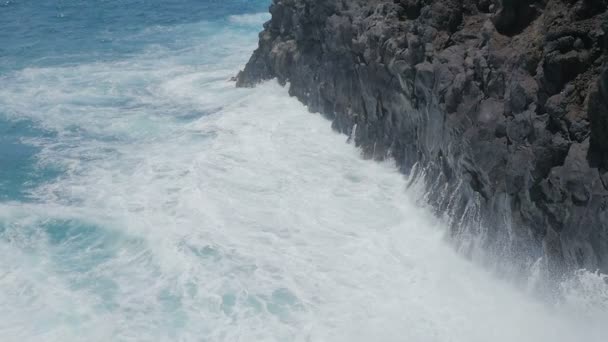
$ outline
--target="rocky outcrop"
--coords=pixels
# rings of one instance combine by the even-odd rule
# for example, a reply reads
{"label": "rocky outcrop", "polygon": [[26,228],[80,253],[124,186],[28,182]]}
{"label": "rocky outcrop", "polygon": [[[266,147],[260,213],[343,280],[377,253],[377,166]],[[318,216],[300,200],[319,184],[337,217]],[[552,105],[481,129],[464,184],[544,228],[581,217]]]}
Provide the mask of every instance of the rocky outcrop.
{"label": "rocky outcrop", "polygon": [[402,171],[424,182],[428,189],[428,200],[439,214],[446,214],[450,222],[450,235],[461,251],[471,256],[482,255],[494,264],[517,273],[530,268],[535,262],[547,275],[557,276],[567,269],[584,268],[608,273],[608,70],[608,16],[606,0],[275,0],[271,6],[272,19],[263,27],[258,48],[237,81],[239,86],[252,86],[263,80],[276,78],[313,111],[319,111],[332,120],[335,129],[350,136],[367,156],[375,159],[394,158]]}

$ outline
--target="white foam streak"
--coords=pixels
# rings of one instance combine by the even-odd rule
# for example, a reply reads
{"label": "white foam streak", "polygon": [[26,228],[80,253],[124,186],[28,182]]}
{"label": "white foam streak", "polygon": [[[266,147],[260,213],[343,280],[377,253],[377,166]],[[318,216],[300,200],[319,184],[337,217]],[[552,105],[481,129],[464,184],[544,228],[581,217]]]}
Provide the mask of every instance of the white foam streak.
{"label": "white foam streak", "polygon": [[253,13],[255,14],[232,15],[229,17],[229,21],[234,24],[243,25],[259,25],[260,22],[264,22],[270,19],[270,13]]}

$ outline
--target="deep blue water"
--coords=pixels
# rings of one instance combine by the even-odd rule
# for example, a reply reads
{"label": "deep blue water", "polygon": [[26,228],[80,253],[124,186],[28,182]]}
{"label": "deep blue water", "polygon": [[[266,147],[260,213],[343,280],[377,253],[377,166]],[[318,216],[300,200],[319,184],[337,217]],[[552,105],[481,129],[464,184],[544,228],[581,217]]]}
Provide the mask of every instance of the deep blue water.
{"label": "deep blue water", "polygon": [[28,200],[27,195],[27,191],[41,182],[49,181],[57,175],[58,171],[48,167],[38,167],[36,161],[36,154],[40,149],[22,142],[24,139],[36,137],[52,137],[53,133],[36,128],[30,120],[8,120],[5,118],[0,118],[0,201]]}

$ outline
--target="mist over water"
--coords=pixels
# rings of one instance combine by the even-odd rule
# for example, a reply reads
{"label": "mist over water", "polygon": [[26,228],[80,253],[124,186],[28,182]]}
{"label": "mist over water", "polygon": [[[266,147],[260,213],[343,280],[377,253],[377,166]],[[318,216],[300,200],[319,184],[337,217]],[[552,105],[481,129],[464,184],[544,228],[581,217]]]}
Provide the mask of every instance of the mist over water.
{"label": "mist over water", "polygon": [[[228,5],[207,1],[204,20],[165,18],[148,26],[134,26],[119,34],[103,31],[112,41],[112,48],[89,46],[92,52],[73,58],[42,60],[36,56],[19,63],[5,58],[0,80],[0,341],[606,341],[608,334],[608,289],[604,276],[584,271],[561,285],[564,298],[558,303],[543,303],[459,256],[444,240],[444,226],[415,202],[421,196],[392,164],[367,161],[318,114],[312,114],[274,81],[249,89],[236,89],[230,79],[244,64],[257,43],[257,33],[269,15],[260,12],[265,3],[228,1]],[[234,10],[245,2],[251,12]],[[65,47],[65,56],[78,49]]]}

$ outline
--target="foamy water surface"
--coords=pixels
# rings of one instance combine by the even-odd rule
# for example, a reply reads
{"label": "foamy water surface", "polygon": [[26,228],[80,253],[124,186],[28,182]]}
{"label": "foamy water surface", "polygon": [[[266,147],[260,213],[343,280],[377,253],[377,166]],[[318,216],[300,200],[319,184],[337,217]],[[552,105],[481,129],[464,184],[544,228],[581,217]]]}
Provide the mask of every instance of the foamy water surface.
{"label": "foamy water surface", "polygon": [[417,194],[392,164],[367,161],[318,114],[312,114],[273,81],[251,89],[236,89],[230,79],[244,65],[257,42],[257,32],[269,15],[262,13],[231,14],[217,19],[142,28],[115,39],[125,44],[145,42],[140,48],[115,58],[92,59],[72,63],[15,67],[0,74],[0,117],[4,134],[0,182],[4,195],[0,197],[0,341],[604,341],[608,340],[608,289],[604,276],[584,271],[562,285],[564,301],[545,304],[457,255],[443,239],[444,226],[416,204]]}

